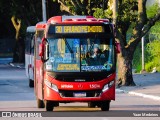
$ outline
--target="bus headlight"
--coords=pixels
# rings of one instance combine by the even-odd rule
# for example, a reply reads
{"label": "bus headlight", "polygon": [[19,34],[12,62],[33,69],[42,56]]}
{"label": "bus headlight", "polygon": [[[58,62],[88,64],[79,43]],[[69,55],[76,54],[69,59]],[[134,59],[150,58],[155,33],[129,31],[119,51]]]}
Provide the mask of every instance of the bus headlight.
{"label": "bus headlight", "polygon": [[104,92],[108,90],[114,83],[114,80],[105,85],[104,86],[102,90],[102,92]]}
{"label": "bus headlight", "polygon": [[58,87],[57,86],[46,79],[44,82],[46,86],[57,92],[59,92],[58,89]]}

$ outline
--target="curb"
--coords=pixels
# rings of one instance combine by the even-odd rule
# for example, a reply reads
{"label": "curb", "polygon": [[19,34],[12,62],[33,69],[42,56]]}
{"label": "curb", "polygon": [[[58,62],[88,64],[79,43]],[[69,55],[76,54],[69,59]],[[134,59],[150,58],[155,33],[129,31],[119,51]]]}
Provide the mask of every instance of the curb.
{"label": "curb", "polygon": [[126,91],[120,89],[116,89],[116,93],[126,93]]}
{"label": "curb", "polygon": [[9,63],[9,65],[11,65],[12,67],[16,66],[12,63]]}
{"label": "curb", "polygon": [[128,91],[130,92],[124,90],[118,89],[116,89],[116,92],[121,93],[126,93],[131,95],[140,96],[141,97],[150,99],[160,101],[160,97],[158,96],[149,95],[145,94],[132,91]]}
{"label": "curb", "polygon": [[143,97],[144,98],[148,98],[154,100],[160,101],[160,97],[158,96],[149,95],[141,93],[131,91],[127,93],[129,94]]}
{"label": "curb", "polygon": [[24,69],[26,67],[19,66],[21,65],[16,65],[12,63],[9,63],[9,65],[12,65],[10,66],[20,68]]}

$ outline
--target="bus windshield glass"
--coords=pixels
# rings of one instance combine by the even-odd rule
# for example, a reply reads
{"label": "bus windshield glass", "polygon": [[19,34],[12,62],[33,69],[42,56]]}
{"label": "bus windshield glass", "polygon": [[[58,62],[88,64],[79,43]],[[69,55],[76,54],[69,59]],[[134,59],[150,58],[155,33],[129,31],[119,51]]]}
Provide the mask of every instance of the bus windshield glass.
{"label": "bus windshield glass", "polygon": [[113,41],[110,37],[110,39],[90,38],[85,38],[87,39],[81,38],[50,38],[49,40],[48,38],[49,48],[49,60],[46,62],[45,67],[47,71],[60,72],[103,72],[112,70],[115,66],[115,58],[114,60],[115,54]]}

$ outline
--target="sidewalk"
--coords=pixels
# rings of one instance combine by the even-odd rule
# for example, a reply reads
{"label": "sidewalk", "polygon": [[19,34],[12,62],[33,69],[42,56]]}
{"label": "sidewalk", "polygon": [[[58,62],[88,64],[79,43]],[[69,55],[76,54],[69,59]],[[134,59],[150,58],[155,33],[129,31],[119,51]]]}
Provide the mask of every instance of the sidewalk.
{"label": "sidewalk", "polygon": [[117,92],[123,92],[133,95],[140,96],[142,97],[151,99],[160,101],[160,73],[149,73],[145,74],[135,74],[133,75],[134,81],[136,84],[136,86],[131,86],[127,87],[129,86],[126,87],[124,86],[116,89]]}

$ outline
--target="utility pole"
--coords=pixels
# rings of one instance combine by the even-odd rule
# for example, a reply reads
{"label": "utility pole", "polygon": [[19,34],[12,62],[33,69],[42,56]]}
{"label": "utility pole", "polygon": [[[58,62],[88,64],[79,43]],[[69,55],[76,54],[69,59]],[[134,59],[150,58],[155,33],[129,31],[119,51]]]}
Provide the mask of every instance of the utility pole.
{"label": "utility pole", "polygon": [[117,25],[116,24],[117,20],[116,22],[118,11],[118,0],[113,0],[113,24]]}
{"label": "utility pole", "polygon": [[144,35],[141,40],[142,44],[142,70],[144,73],[145,69],[144,56]]}
{"label": "utility pole", "polygon": [[46,0],[42,0],[42,11],[43,21],[47,21],[46,10]]}
{"label": "utility pole", "polygon": [[104,4],[105,0],[103,0],[102,8],[103,10],[103,15],[104,13]]}

